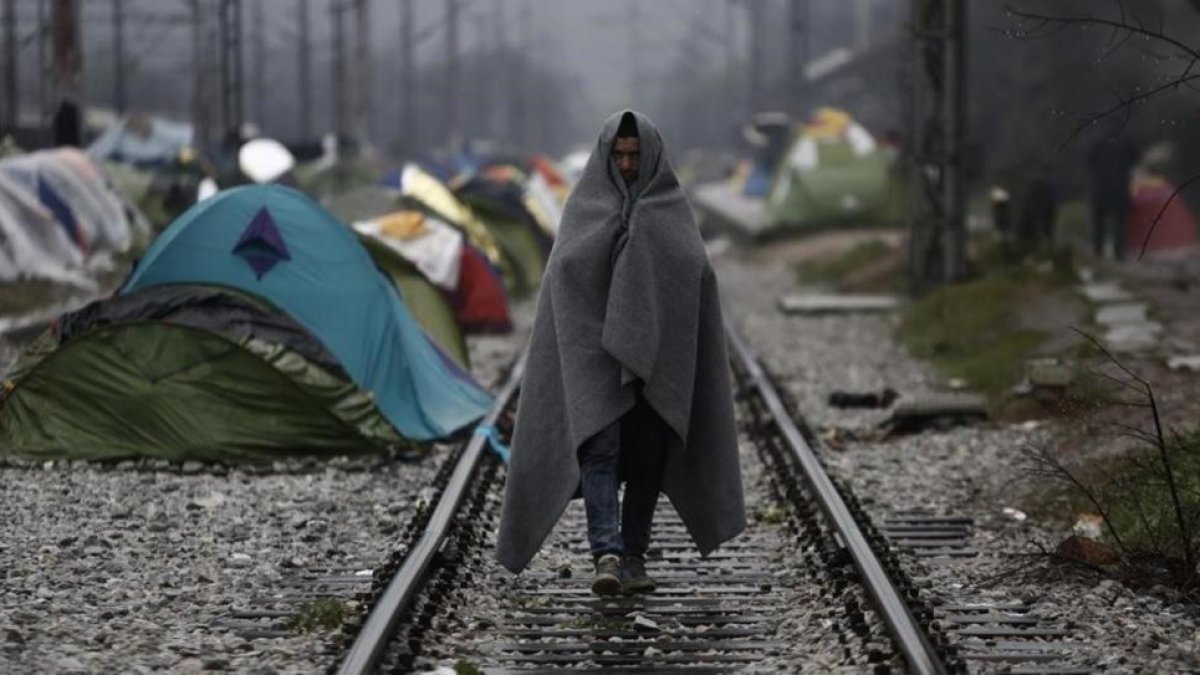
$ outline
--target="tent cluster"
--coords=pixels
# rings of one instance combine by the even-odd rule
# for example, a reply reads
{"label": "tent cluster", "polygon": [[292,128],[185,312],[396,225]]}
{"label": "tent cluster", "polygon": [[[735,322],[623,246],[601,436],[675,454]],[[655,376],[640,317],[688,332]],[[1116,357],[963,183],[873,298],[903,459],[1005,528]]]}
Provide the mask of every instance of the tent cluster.
{"label": "tent cluster", "polygon": [[767,199],[768,208],[775,222],[793,225],[819,224],[824,225],[852,222],[882,222],[886,217],[890,190],[889,167],[890,159],[872,135],[845,112],[830,108],[821,108],[795,134],[775,171]]}
{"label": "tent cluster", "polygon": [[739,163],[728,180],[696,187],[698,206],[723,218],[732,218],[757,237],[789,228],[808,228],[850,224],[894,223],[902,219],[904,191],[896,147],[880,141],[846,112],[835,108],[820,108],[804,124],[794,125],[789,117],[781,113],[757,114],[743,132],[747,140],[756,150],[756,159]]}
{"label": "tent cluster", "polygon": [[22,355],[0,392],[0,452],[27,457],[110,459],[150,456],[173,460],[262,461],[297,452],[324,455],[418,449],[460,433],[485,413],[491,398],[469,374],[468,334],[511,331],[508,298],[526,296],[538,287],[566,194],[567,184],[548,159],[493,161],[447,179],[415,163],[323,198],[324,206],[297,190],[277,184],[249,185],[222,190],[190,207],[158,235],[115,295],[63,316]]}
{"label": "tent cluster", "polygon": [[116,254],[123,253],[146,243],[150,234],[150,227],[139,212],[113,187],[105,173],[84,153],[75,149],[62,149],[14,155],[0,160],[0,282],[23,280],[48,280],[88,288],[95,286],[87,271]]}
{"label": "tent cluster", "polygon": [[355,233],[303,194],[282,186],[250,186],[224,191],[192,208],[168,227],[147,251],[116,296],[62,317],[24,356],[10,376],[0,410],[0,449],[26,456],[111,459],[138,456],[225,461],[261,460],[292,452],[349,454],[402,446],[448,437],[485,414],[490,396],[416,322],[394,284],[381,273]]}

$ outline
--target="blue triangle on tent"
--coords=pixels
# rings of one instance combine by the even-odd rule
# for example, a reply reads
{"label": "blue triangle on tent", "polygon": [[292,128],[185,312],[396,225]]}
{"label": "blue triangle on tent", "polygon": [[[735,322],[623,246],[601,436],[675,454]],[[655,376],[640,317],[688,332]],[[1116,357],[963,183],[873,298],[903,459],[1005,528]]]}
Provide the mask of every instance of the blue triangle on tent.
{"label": "blue triangle on tent", "polygon": [[255,272],[256,278],[260,279],[282,260],[291,260],[290,254],[280,232],[268,210],[264,206],[257,213],[243,232],[232,252],[243,257]]}

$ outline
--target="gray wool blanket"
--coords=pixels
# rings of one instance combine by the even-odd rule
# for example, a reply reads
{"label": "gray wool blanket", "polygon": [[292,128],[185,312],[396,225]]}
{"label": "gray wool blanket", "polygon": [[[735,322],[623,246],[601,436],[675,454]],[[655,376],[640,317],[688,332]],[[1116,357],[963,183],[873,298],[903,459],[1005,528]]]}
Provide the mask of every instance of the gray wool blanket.
{"label": "gray wool blanket", "polygon": [[543,283],[520,395],[496,557],[509,571],[521,572],[535,555],[576,492],[581,474],[576,453],[584,441],[622,417],[635,403],[634,383],[641,380],[645,399],[673,431],[662,487],[704,556],[745,528],[745,519],[734,414],[718,287],[689,204],[664,151],[661,135],[649,119],[634,112],[640,140],[639,180],[626,187],[610,154],[623,112],[613,115],[606,122],[582,176],[568,200]]}

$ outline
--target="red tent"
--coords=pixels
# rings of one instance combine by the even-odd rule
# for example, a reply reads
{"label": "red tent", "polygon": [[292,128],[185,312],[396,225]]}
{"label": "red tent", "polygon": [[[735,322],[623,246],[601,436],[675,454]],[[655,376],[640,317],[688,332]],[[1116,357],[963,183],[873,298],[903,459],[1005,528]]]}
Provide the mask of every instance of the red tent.
{"label": "red tent", "polygon": [[1126,225],[1125,252],[1128,257],[1138,257],[1145,242],[1147,253],[1158,253],[1198,247],[1196,219],[1181,194],[1175,195],[1176,187],[1160,179],[1153,179],[1136,182]]}
{"label": "red tent", "polygon": [[452,299],[459,325],[468,333],[506,333],[512,330],[505,290],[501,279],[486,257],[476,248],[468,244],[464,244],[461,258],[458,287]]}

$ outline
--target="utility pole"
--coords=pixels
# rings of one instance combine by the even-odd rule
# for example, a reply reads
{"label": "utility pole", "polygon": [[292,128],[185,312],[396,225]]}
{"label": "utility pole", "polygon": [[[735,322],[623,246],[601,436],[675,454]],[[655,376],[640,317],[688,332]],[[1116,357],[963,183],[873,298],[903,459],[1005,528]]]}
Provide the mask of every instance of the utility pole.
{"label": "utility pole", "polygon": [[407,154],[414,151],[419,134],[417,125],[418,121],[414,113],[414,98],[416,94],[416,86],[414,81],[415,37],[412,0],[400,0],[401,4],[401,77],[401,115],[400,144],[403,152]]}
{"label": "utility pole", "polygon": [[220,69],[221,127],[223,134],[228,135],[240,133],[244,118],[243,75],[244,71],[242,54],[243,34],[241,0],[220,0],[218,20],[218,29]]}
{"label": "utility pole", "polygon": [[854,50],[860,54],[869,50],[872,44],[873,22],[874,18],[872,0],[855,0],[855,19],[854,42]]}
{"label": "utility pole", "polygon": [[123,27],[124,21],[123,0],[112,0],[114,88],[114,108],[117,115],[123,115],[126,110],[126,97],[124,61],[124,42]]}
{"label": "utility pole", "polygon": [[369,89],[371,84],[369,0],[354,0],[355,26],[354,76],[351,80],[353,88],[353,106],[352,131],[356,148],[367,142],[368,130]]}
{"label": "utility pole", "polygon": [[809,0],[789,0],[789,20],[790,32],[788,44],[788,71],[790,80],[788,113],[795,118],[802,118],[808,104],[807,97],[807,81],[806,68],[809,58],[808,40],[809,36]]}
{"label": "utility pole", "polygon": [[17,131],[19,110],[18,101],[16,25],[16,0],[3,0],[2,12],[3,36],[3,63],[0,69],[0,125],[0,136]]}
{"label": "utility pole", "polygon": [[43,127],[47,126],[51,116],[53,107],[52,100],[54,88],[53,43],[50,27],[50,17],[47,6],[48,0],[37,0],[38,43],[38,87],[40,119]]}
{"label": "utility pole", "polygon": [[206,16],[203,3],[199,0],[191,0],[192,16],[192,52],[193,78],[192,118],[193,132],[193,144],[202,154],[206,152],[208,142],[211,137],[211,118],[209,112],[210,93],[208,87],[206,38],[208,34],[206,27]]}
{"label": "utility pole", "polygon": [[488,72],[488,63],[493,61],[493,46],[489,43],[493,41],[489,37],[488,24],[489,16],[483,11],[474,14],[476,38],[483,56],[477,60],[475,80],[478,84],[474,89],[471,104],[468,109],[470,116],[468,126],[473,137],[483,138],[488,136],[493,108]]}
{"label": "utility pole", "polygon": [[332,40],[332,97],[334,125],[336,135],[340,143],[348,137],[346,125],[345,104],[345,86],[344,39],[342,17],[343,7],[338,0],[334,0],[330,5]]}
{"label": "utility pole", "polygon": [[728,121],[735,124],[739,116],[737,112],[737,79],[735,71],[736,51],[733,37],[735,25],[734,12],[734,0],[726,0],[724,8],[724,18],[726,39],[725,44],[725,72],[726,104],[733,113],[733,119]]}
{"label": "utility pole", "polygon": [[55,112],[52,135],[56,144],[79,144],[83,139],[85,109],[79,76],[82,69],[79,5],[75,0],[53,0],[53,30],[55,89],[59,105]]}
{"label": "utility pole", "polygon": [[966,0],[912,0],[911,9],[914,29],[911,101],[912,200],[911,271],[916,291],[923,292],[941,284],[960,281],[965,273],[965,188],[963,155],[966,117]]}
{"label": "utility pole", "polygon": [[446,0],[447,24],[447,32],[445,41],[446,79],[444,93],[445,97],[444,106],[446,123],[445,134],[445,144],[449,148],[457,141],[460,130],[458,98],[459,90],[459,51],[458,42],[459,0]]}
{"label": "utility pole", "polygon": [[311,78],[311,39],[310,0],[299,0],[299,51],[298,55],[299,73],[299,117],[300,137],[304,140],[310,139],[312,133],[311,112],[312,101]]}
{"label": "utility pole", "polygon": [[528,57],[532,44],[532,36],[530,26],[532,19],[532,9],[529,0],[523,0],[519,14],[518,23],[520,32],[515,57],[516,88],[512,91],[516,98],[514,121],[518,142],[521,149],[528,147],[530,140],[528,119],[529,108],[528,101],[530,88],[528,82],[529,76]]}
{"label": "utility pole", "polygon": [[251,0],[252,43],[254,55],[253,73],[254,103],[254,121],[261,131],[265,126],[266,114],[266,94],[267,88],[266,65],[264,0]]}
{"label": "utility pole", "polygon": [[630,0],[629,15],[629,51],[631,60],[630,77],[630,107],[636,107],[640,106],[640,97],[639,84],[641,76],[641,49],[640,28],[641,22],[639,0]]}
{"label": "utility pole", "polygon": [[758,112],[762,102],[763,77],[762,70],[764,63],[764,39],[765,7],[764,2],[751,0],[748,5],[750,27],[749,44],[748,108],[748,113],[752,115]]}
{"label": "utility pole", "polygon": [[945,65],[945,80],[950,86],[944,101],[946,124],[946,153],[945,196],[948,217],[944,245],[947,251],[944,272],[944,280],[951,283],[960,281],[965,277],[966,255],[965,206],[966,196],[964,155],[966,135],[966,97],[967,83],[966,20],[967,0],[944,0],[946,4],[946,28],[948,58]]}
{"label": "utility pole", "polygon": [[[492,59],[493,66],[504,68],[504,60],[509,56],[508,43],[507,16],[504,3],[497,3],[493,4],[493,26],[495,30],[495,53]],[[505,77],[494,77],[492,83],[495,88],[493,99],[496,108],[490,118],[492,125],[490,132],[493,138],[500,140],[505,136],[505,110],[503,104],[505,97]]]}

